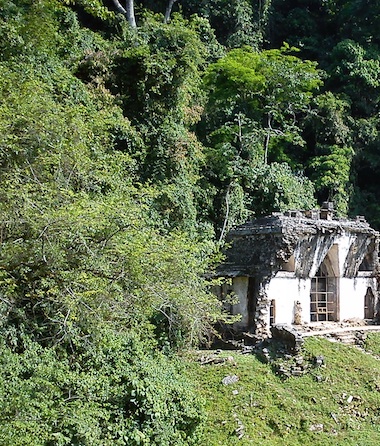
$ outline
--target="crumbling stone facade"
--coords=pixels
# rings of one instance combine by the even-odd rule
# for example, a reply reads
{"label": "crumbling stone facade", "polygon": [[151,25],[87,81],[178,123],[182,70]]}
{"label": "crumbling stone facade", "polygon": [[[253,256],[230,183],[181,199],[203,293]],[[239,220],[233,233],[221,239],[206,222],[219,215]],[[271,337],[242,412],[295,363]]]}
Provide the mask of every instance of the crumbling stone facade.
{"label": "crumbling stone facade", "polygon": [[342,219],[335,219],[330,203],[326,203],[322,209],[314,211],[291,211],[284,213],[275,213],[237,227],[228,234],[229,247],[226,252],[226,262],[218,269],[218,275],[230,279],[230,283],[222,286],[219,290],[221,297],[232,292],[238,301],[228,307],[232,314],[241,314],[241,320],[234,324],[234,330],[238,332],[248,332],[260,339],[269,336],[270,327],[276,324],[297,325],[328,321],[343,321],[351,318],[372,319],[377,318],[379,301],[377,281],[379,264],[378,258],[379,244],[379,233],[370,227],[363,217],[358,217],[354,220]]}

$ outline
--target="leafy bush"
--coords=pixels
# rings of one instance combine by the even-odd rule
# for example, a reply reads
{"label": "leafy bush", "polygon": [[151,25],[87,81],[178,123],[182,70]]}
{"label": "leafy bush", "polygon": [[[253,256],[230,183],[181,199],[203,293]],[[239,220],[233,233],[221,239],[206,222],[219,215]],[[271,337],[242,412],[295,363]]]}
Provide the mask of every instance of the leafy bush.
{"label": "leafy bush", "polygon": [[179,362],[152,351],[150,347],[131,334],[115,335],[108,331],[102,331],[99,335],[99,342],[78,356],[63,356],[53,348],[44,348],[29,339],[24,337],[24,352],[16,354],[2,342],[0,348],[0,405],[2,409],[0,416],[0,444],[31,445],[188,445],[196,443],[204,416],[201,401],[197,398],[191,385],[181,374]]}

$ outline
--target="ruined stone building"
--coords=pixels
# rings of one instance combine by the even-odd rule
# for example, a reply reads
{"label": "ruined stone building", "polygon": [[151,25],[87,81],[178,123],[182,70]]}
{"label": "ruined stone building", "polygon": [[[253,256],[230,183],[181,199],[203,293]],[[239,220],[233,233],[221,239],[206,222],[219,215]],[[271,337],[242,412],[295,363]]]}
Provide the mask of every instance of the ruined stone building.
{"label": "ruined stone building", "polygon": [[330,203],[325,203],[323,208],[316,211],[276,213],[239,226],[230,231],[228,238],[229,243],[224,264],[219,267],[218,275],[230,279],[218,288],[221,298],[230,293],[235,295],[236,300],[228,309],[234,314],[241,314],[241,319],[233,325],[234,331],[251,333],[259,338],[268,336],[271,326],[277,324],[301,325],[317,322],[334,321],[338,322],[353,318],[370,319],[377,317],[378,307],[378,292],[377,287],[379,233],[372,229],[362,217],[357,217],[356,220],[334,219]]}

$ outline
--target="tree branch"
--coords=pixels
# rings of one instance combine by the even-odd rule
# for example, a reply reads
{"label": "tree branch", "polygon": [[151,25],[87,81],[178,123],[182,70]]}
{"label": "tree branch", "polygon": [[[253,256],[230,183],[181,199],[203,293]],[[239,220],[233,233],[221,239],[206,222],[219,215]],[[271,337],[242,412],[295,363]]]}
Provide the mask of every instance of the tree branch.
{"label": "tree branch", "polygon": [[167,6],[165,14],[164,22],[165,24],[169,22],[172,9],[173,6],[176,1],[179,1],[177,0],[169,0],[168,6]]}
{"label": "tree branch", "polygon": [[134,1],[132,0],[126,0],[126,7],[124,8],[119,1],[120,0],[112,0],[118,12],[119,12],[126,16],[129,24],[132,28],[136,28],[136,24],[134,10]]}
{"label": "tree branch", "polygon": [[118,11],[119,12],[125,15],[127,15],[127,11],[124,8],[120,3],[118,0],[113,0],[113,2],[115,6]]}
{"label": "tree branch", "polygon": [[220,236],[219,241],[219,243],[221,243],[223,239],[225,234],[229,216],[229,197],[231,184],[229,184],[227,190],[225,198],[226,206],[226,211],[223,226]]}

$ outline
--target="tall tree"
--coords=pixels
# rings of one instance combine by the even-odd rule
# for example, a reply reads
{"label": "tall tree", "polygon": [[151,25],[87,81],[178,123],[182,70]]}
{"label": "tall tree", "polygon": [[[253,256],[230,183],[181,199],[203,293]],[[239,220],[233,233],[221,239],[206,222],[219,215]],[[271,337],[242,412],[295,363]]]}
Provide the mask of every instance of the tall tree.
{"label": "tall tree", "polygon": [[[248,211],[260,214],[287,206],[304,206],[312,204],[311,188],[306,187],[306,182],[294,180],[300,187],[293,189],[298,191],[290,198],[281,193],[277,193],[278,200],[272,200],[272,208],[267,206],[268,202],[262,199],[262,207],[254,197],[257,184],[263,177],[262,172],[267,171],[273,178],[270,188],[274,189],[282,187],[278,178],[288,178],[290,184],[291,170],[273,165],[269,170],[265,166],[272,161],[277,161],[277,153],[283,145],[290,151],[306,143],[302,138],[301,119],[307,115],[314,92],[322,83],[315,63],[301,60],[290,53],[291,48],[285,47],[280,50],[271,50],[257,52],[248,47],[231,50],[227,55],[208,67],[205,76],[205,83],[210,92],[200,127],[204,142],[208,146],[209,164],[207,174],[210,182],[217,188],[215,209],[226,209],[222,221],[226,220],[227,213],[232,222],[233,208],[240,209],[240,218],[246,218]],[[297,192],[300,199],[302,195],[308,199],[296,201]],[[240,187],[240,191],[234,198],[232,191],[238,192]],[[221,221],[220,215],[215,219]]]}
{"label": "tall tree", "polygon": [[[230,126],[235,121],[238,127],[236,143],[241,147],[235,146],[238,151],[244,150],[243,144],[257,150],[262,153],[263,161],[267,163],[272,139],[277,145],[284,141],[292,141],[294,145],[303,144],[299,120],[303,113],[307,112],[314,93],[322,83],[319,72],[314,62],[302,60],[291,54],[292,48],[285,47],[280,50],[268,50],[261,52],[256,52],[249,48],[236,49],[229,52],[226,56],[208,68],[205,79],[206,84],[210,90],[210,94],[205,116],[205,125],[215,129]],[[224,131],[224,137],[228,135]]]}

